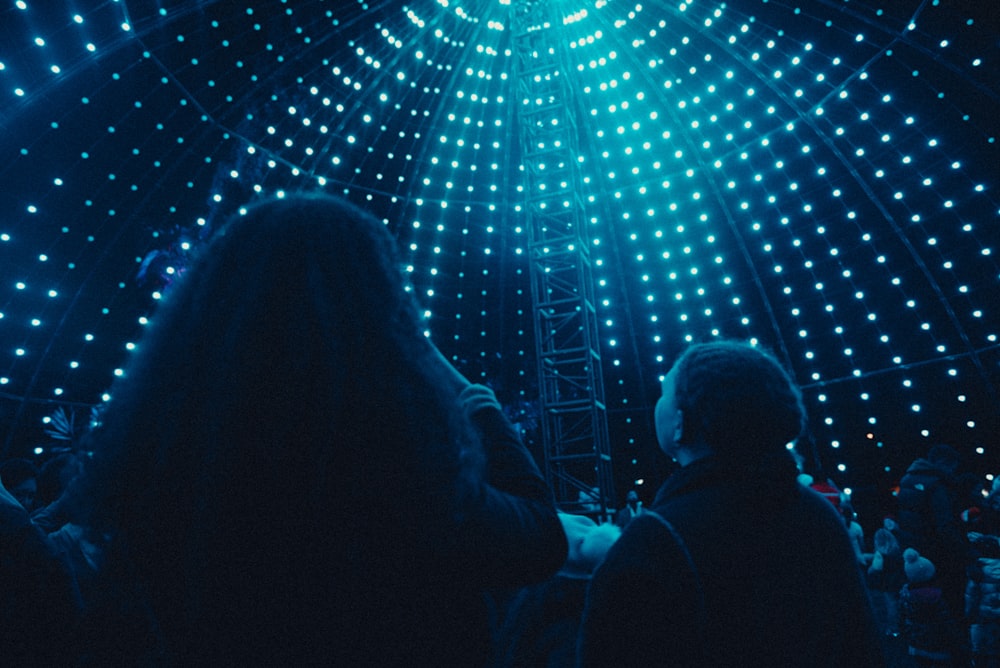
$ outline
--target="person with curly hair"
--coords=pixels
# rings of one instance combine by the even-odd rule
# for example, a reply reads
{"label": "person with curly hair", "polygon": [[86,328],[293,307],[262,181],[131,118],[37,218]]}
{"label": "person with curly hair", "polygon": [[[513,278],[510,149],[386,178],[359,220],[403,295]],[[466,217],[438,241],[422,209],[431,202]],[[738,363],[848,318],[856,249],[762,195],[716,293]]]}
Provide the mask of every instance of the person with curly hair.
{"label": "person with curly hair", "polygon": [[805,413],[798,387],[773,356],[757,346],[735,341],[719,341],[688,347],[665,376],[653,419],[660,448],[681,467],[665,481],[648,510],[630,522],[592,578],[583,624],[580,653],[582,666],[877,666],[885,663],[864,580],[843,521],[831,503],[799,482],[797,466],[789,447],[805,429]]}
{"label": "person with curly hair", "polygon": [[110,537],[97,600],[82,634],[84,663],[144,665],[478,665],[490,650],[486,597],[492,588],[521,586],[551,577],[561,565],[567,548],[549,487],[489,388],[467,382],[426,337],[413,293],[405,279],[395,242],[384,223],[342,199],[299,195],[264,200],[231,219],[171,288],[102,418],[103,426],[89,437],[95,455],[77,496],[89,504],[89,524]]}

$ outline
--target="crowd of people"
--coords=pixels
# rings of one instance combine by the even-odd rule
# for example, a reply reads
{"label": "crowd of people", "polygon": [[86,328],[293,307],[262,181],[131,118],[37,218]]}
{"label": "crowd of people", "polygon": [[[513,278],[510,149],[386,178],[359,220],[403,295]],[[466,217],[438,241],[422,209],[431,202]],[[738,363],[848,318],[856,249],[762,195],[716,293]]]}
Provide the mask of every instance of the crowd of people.
{"label": "crowd of people", "polygon": [[[865,553],[831,499],[803,484],[789,444],[803,434],[806,418],[799,389],[773,354],[745,342],[721,341],[690,346],[666,374],[653,418],[658,446],[678,467],[646,505],[633,492],[613,523],[559,512],[547,482],[490,388],[466,380],[427,337],[386,225],[342,199],[297,194],[257,203],[228,223],[172,288],[101,418],[76,452],[59,456],[37,471],[29,460],[13,459],[0,465],[0,661],[11,665],[128,666],[255,665],[481,666],[886,666],[886,638],[903,633],[920,661],[996,659],[1000,579],[996,502],[983,504],[968,528],[952,522],[955,500],[949,492],[954,451],[935,450],[903,480],[897,526],[876,533],[873,551]],[[954,635],[943,648],[919,641],[937,631],[932,605],[953,606],[961,599],[971,636]]]}
{"label": "crowd of people", "polygon": [[979,478],[961,473],[961,455],[948,445],[934,445],[925,456],[915,460],[899,483],[896,517],[886,517],[873,536],[872,552],[866,555],[867,575],[883,633],[899,640],[917,666],[977,666],[1000,667],[1000,479],[993,479],[987,491]]}

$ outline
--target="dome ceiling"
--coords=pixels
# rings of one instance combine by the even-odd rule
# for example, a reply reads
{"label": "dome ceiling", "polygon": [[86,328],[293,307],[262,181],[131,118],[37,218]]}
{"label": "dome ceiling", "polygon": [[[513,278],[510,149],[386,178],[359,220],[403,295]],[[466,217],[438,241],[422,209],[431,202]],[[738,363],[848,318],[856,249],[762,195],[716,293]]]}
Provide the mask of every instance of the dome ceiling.
{"label": "dome ceiling", "polygon": [[0,216],[0,422],[9,456],[52,445],[45,423],[60,406],[84,422],[141,345],[142,329],[194,250],[238,207],[261,197],[309,189],[343,195],[383,218],[398,238],[432,337],[469,377],[493,385],[532,441],[538,408],[524,199],[539,182],[522,169],[519,116],[531,103],[520,94],[515,11],[548,17],[533,27],[559,58],[576,143],[579,196],[586,211],[611,442],[619,487],[660,474],[651,418],[661,376],[686,343],[721,337],[754,339],[774,350],[804,387],[815,454],[840,485],[886,488],[933,442],[951,442],[984,474],[997,462],[1000,302],[997,113],[1000,91],[998,20],[988,3],[952,1],[652,2],[417,0],[411,3],[304,0],[164,2],[83,0],[55,9],[47,1],[19,0],[0,9],[0,179],[5,205]]}

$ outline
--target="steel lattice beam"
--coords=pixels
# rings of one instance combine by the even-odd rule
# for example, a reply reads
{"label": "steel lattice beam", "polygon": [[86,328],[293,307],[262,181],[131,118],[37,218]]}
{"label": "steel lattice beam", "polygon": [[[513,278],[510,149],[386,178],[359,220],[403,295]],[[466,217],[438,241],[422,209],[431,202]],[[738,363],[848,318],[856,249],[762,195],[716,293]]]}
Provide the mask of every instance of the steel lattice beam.
{"label": "steel lattice beam", "polygon": [[516,116],[525,184],[523,205],[527,221],[536,351],[541,409],[541,427],[546,476],[563,511],[608,516],[615,501],[591,262],[577,146],[577,127],[559,44],[552,28],[562,21],[547,21],[548,3],[523,1],[514,4],[512,18],[519,97]]}

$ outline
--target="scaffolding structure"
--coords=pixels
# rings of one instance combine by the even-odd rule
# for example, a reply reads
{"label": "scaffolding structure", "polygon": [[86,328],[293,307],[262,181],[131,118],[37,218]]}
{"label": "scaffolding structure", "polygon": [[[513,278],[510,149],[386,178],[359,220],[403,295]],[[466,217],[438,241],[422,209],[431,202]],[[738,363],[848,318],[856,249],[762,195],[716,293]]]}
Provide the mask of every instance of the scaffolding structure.
{"label": "scaffolding structure", "polygon": [[540,424],[546,476],[561,510],[607,518],[614,507],[615,499],[590,250],[591,244],[584,202],[577,129],[563,49],[556,36],[562,20],[547,18],[549,5],[544,1],[520,0],[511,7],[517,93],[515,120],[518,127],[524,181],[522,205],[528,232],[533,316],[541,414]]}

